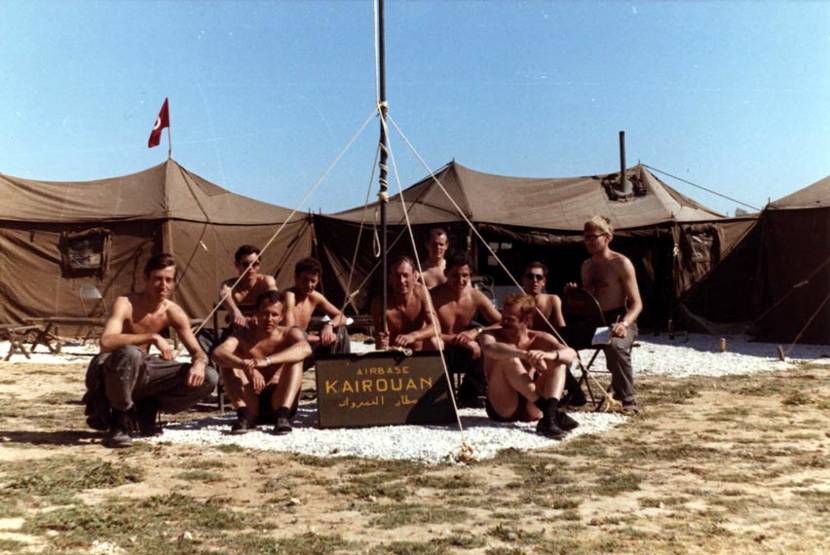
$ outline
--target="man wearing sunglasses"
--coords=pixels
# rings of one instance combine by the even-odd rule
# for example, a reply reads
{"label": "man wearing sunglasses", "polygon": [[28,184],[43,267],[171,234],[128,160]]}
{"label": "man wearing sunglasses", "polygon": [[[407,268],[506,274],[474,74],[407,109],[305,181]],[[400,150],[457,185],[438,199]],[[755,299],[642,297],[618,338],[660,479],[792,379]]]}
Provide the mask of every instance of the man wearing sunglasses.
{"label": "man wearing sunglasses", "polygon": [[[245,244],[239,247],[235,254],[235,264],[237,275],[242,277],[238,284],[231,290],[238,277],[230,278],[224,281],[220,289],[220,297],[223,301],[223,305],[228,311],[233,327],[248,328],[248,319],[256,310],[256,301],[262,293],[271,290],[278,290],[273,276],[260,274],[260,249],[254,246]],[[286,325],[293,325],[292,306],[286,306]]]}
{"label": "man wearing sunglasses", "polygon": [[[537,310],[533,315],[531,329],[550,333],[554,333],[551,326],[559,333],[566,325],[562,310],[562,301],[558,295],[552,294],[546,292],[548,269],[546,265],[539,261],[534,261],[528,264],[522,277],[522,285],[524,292],[534,298]],[[587,403],[587,399],[580,387],[577,379],[566,368],[565,377],[565,386],[567,393],[562,399],[562,405],[583,406]]]}
{"label": "man wearing sunglasses", "polygon": [[546,293],[545,288],[547,283],[548,269],[546,265],[539,261],[532,261],[526,268],[522,278],[522,286],[526,294],[533,296],[539,310],[534,314],[532,329],[550,332],[550,327],[545,320],[558,329],[565,325],[562,309],[562,302],[558,295]]}

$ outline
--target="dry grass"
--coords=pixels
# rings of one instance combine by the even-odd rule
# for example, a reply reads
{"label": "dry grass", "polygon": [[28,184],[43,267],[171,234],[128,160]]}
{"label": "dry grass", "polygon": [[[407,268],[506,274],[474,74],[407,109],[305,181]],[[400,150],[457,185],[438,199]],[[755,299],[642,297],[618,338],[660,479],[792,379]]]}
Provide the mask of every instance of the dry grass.
{"label": "dry grass", "polygon": [[644,378],[638,383],[649,414],[603,435],[583,436],[557,447],[535,452],[503,451],[495,459],[464,466],[431,466],[403,461],[365,461],[352,458],[331,459],[247,450],[234,446],[209,447],[137,444],[132,450],[111,452],[99,446],[99,436],[83,427],[79,367],[41,368],[40,379],[55,382],[32,399],[25,396],[26,371],[24,366],[0,365],[7,402],[0,411],[0,517],[20,524],[0,529],[0,552],[72,553],[89,551],[94,542],[106,542],[130,553],[387,553],[405,554],[472,553],[686,553],[827,552],[830,548],[830,437],[826,426],[830,395],[830,368],[805,364],[794,372],[714,379]]}

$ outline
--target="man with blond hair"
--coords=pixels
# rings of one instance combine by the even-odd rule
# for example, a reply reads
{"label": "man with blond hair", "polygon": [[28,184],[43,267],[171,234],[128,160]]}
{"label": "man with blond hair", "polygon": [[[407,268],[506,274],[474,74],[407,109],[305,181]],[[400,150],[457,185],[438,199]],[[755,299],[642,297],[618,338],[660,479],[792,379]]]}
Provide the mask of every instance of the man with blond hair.
{"label": "man with blond hair", "polygon": [[285,293],[269,290],[259,296],[256,313],[251,317],[248,326],[236,329],[233,334],[215,349],[213,356],[223,367],[223,376],[226,389],[237,412],[237,422],[231,427],[231,433],[240,434],[255,428],[261,420],[261,406],[273,417],[275,434],[281,435],[292,432],[290,420],[296,412],[302,380],[303,360],[311,354],[311,348],[302,329],[282,325],[286,311]]}
{"label": "man with blond hair", "polygon": [[532,296],[523,294],[509,294],[504,300],[499,327],[482,333],[479,339],[484,357],[484,367],[488,385],[486,408],[488,416],[493,420],[501,422],[526,421],[538,420],[537,433],[555,439],[560,439],[579,424],[560,409],[559,401],[563,392],[566,368],[576,357],[576,352],[558,342],[551,334],[529,329],[537,306]]}
{"label": "man with blond hair", "polygon": [[609,248],[615,231],[609,220],[602,216],[595,216],[584,224],[584,243],[591,257],[582,264],[581,275],[583,287],[596,298],[611,329],[611,338],[608,344],[603,348],[608,368],[612,375],[612,388],[615,398],[622,403],[623,412],[630,414],[641,413],[635,398],[634,379],[630,351],[638,331],[636,321],[643,308],[633,265],[627,257]]}

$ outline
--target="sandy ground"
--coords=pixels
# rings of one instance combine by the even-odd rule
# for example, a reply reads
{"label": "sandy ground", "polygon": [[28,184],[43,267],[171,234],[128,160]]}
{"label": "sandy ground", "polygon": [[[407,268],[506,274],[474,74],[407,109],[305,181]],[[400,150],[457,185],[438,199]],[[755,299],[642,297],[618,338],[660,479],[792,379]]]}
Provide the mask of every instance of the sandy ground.
{"label": "sandy ground", "polygon": [[[824,362],[800,364],[791,370],[742,376],[677,378],[646,376],[638,384],[647,414],[610,430],[532,452],[507,450],[490,460],[463,465],[427,465],[406,461],[372,461],[352,457],[325,458],[241,448],[143,443],[129,450],[113,451],[100,447],[100,435],[85,428],[81,404],[83,364],[40,365],[0,363],[0,501],[0,552],[185,553],[639,553],[792,552],[823,553],[830,551],[830,366]],[[215,414],[215,406],[206,405],[176,419],[202,418]]]}

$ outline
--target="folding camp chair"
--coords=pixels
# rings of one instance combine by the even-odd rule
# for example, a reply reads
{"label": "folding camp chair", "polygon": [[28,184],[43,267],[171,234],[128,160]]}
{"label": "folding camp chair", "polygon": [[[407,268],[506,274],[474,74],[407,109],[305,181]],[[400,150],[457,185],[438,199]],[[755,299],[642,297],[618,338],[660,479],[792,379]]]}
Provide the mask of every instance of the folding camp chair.
{"label": "folding camp chair", "polygon": [[[597,408],[603,402],[595,397],[591,384],[592,378],[595,384],[599,383],[591,374],[591,368],[597,356],[603,349],[603,345],[594,345],[592,341],[597,328],[606,326],[607,324],[598,301],[587,291],[581,288],[570,288],[566,292],[563,299],[562,308],[566,326],[563,330],[563,336],[569,346],[578,351],[592,349],[593,353],[587,365],[583,364],[581,358],[577,358],[582,374],[578,382],[580,388],[584,382],[591,401]],[[606,390],[605,396],[609,395]]]}

